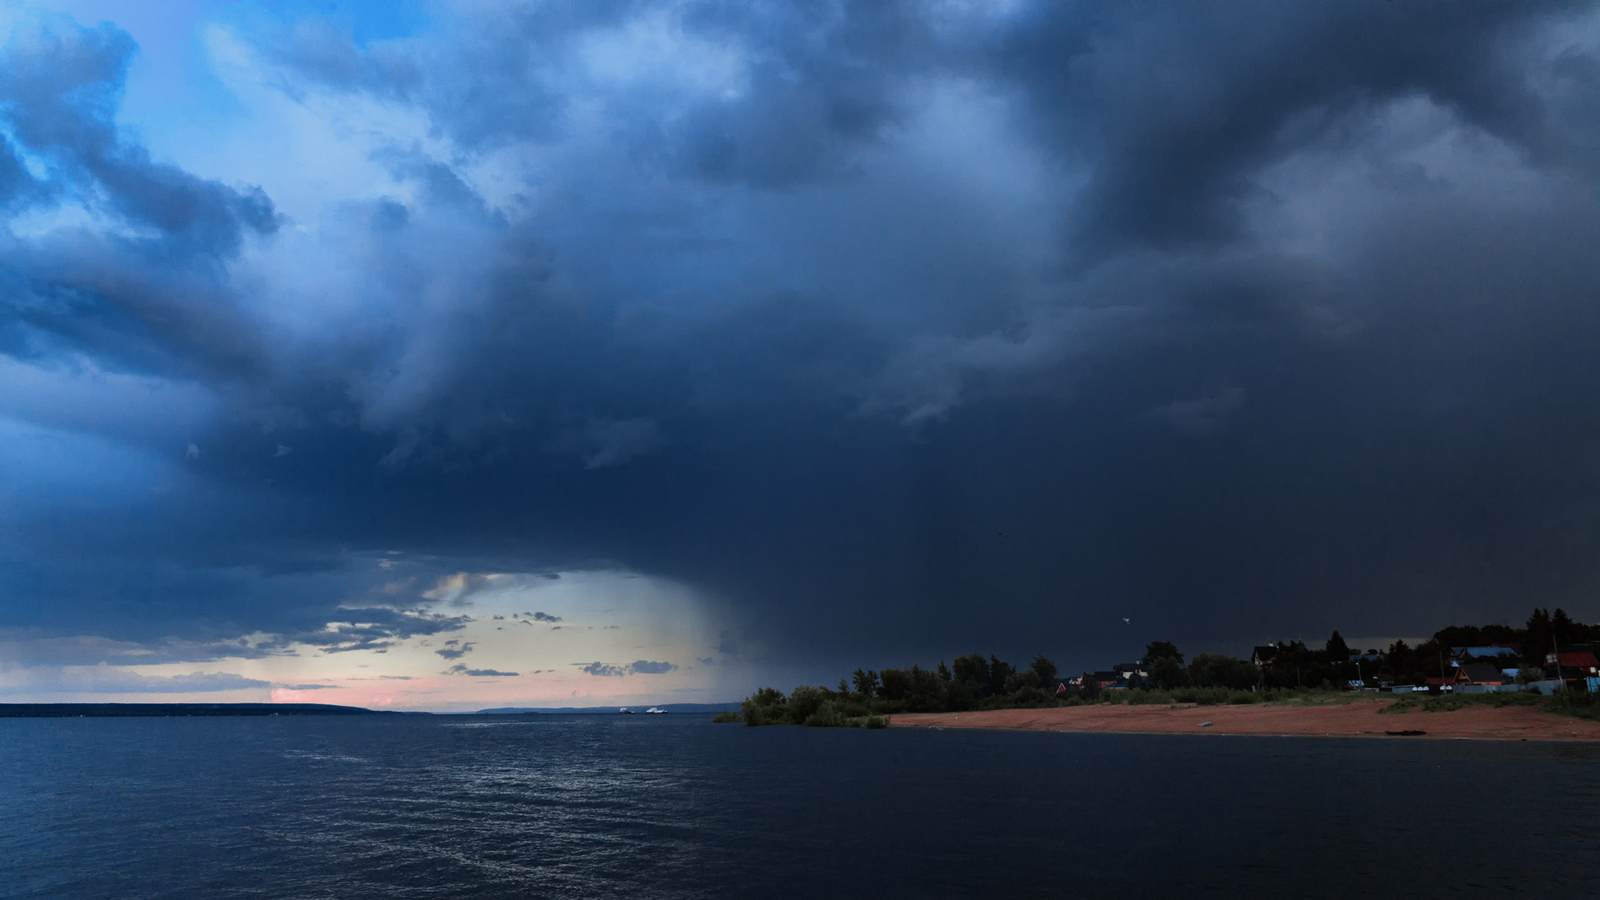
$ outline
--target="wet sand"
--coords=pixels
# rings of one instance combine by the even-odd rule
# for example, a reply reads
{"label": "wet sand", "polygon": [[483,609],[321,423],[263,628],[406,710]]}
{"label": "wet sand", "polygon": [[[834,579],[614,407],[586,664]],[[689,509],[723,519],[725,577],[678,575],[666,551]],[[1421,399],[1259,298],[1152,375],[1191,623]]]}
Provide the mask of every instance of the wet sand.
{"label": "wet sand", "polygon": [[1457,711],[1380,714],[1394,700],[1387,698],[1310,705],[1168,706],[1099,705],[1032,710],[1022,709],[956,713],[894,715],[891,727],[945,727],[1119,733],[1185,733],[1219,735],[1340,736],[1390,737],[1385,732],[1409,730],[1425,731],[1419,738],[1600,741],[1600,723],[1551,714],[1534,708],[1473,706]]}

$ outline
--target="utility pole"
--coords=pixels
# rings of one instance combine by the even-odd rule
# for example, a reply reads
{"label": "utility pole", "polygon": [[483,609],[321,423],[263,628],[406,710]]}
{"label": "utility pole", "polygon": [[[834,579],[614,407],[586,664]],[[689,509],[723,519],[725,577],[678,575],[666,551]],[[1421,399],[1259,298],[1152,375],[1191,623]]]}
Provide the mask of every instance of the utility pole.
{"label": "utility pole", "polygon": [[1555,665],[1557,670],[1558,690],[1565,689],[1565,683],[1562,674],[1562,669],[1559,657],[1559,647],[1553,631],[1552,632],[1552,645],[1554,652]]}

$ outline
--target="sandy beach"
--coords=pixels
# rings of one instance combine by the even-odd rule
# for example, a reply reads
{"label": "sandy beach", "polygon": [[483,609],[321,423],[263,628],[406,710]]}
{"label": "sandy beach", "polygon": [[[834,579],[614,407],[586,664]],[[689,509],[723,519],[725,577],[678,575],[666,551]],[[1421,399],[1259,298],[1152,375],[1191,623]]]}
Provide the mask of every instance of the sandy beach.
{"label": "sandy beach", "polygon": [[[1031,710],[1021,709],[955,713],[894,715],[891,727],[979,728],[1114,733],[1185,733],[1214,735],[1346,736],[1409,739],[1447,738],[1458,739],[1600,741],[1600,723],[1555,715],[1534,708],[1473,706],[1449,712],[1410,711],[1397,714],[1379,713],[1394,702],[1388,697],[1312,705],[1166,706],[1100,705]],[[1424,735],[1401,737],[1386,732],[1423,731]]]}

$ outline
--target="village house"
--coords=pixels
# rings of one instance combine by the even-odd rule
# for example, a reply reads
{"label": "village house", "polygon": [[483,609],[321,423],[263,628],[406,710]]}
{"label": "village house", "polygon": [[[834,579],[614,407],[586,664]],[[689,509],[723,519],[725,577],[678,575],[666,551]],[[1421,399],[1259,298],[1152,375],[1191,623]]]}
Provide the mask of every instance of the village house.
{"label": "village house", "polygon": [[1546,654],[1546,666],[1556,667],[1559,659],[1560,678],[1588,678],[1600,676],[1600,662],[1591,651],[1572,651],[1566,652]]}
{"label": "village house", "polygon": [[1493,665],[1489,663],[1463,663],[1458,666],[1456,683],[1471,685],[1502,685],[1506,683],[1504,673]]}

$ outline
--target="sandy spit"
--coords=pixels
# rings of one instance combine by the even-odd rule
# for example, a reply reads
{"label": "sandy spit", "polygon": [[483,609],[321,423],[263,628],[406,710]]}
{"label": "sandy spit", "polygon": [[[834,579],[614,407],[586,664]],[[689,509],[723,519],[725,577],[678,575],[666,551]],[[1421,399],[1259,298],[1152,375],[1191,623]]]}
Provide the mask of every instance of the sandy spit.
{"label": "sandy spit", "polygon": [[1600,741],[1600,723],[1559,716],[1528,707],[1473,707],[1447,712],[1424,712],[1417,710],[1396,714],[1379,714],[1394,701],[1386,698],[1310,705],[1168,706],[1099,705],[1032,710],[1019,709],[976,712],[896,715],[891,718],[891,727],[935,727],[1125,733],[1184,733],[1220,735],[1343,736],[1388,737],[1387,731],[1424,730],[1422,738]]}

